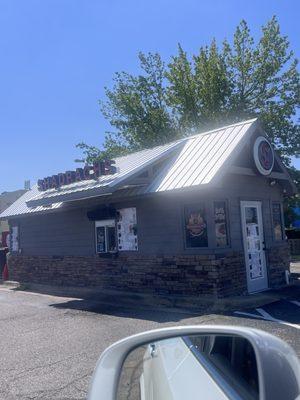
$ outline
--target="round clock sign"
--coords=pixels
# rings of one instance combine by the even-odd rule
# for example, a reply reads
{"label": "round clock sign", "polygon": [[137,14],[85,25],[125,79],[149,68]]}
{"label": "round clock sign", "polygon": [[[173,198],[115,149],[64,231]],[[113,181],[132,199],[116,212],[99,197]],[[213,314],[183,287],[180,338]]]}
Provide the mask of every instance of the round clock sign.
{"label": "round clock sign", "polygon": [[253,153],[254,157],[255,164],[258,171],[263,175],[269,175],[272,171],[274,164],[274,152],[272,147],[270,143],[265,137],[260,136],[258,137],[257,137],[254,143]]}

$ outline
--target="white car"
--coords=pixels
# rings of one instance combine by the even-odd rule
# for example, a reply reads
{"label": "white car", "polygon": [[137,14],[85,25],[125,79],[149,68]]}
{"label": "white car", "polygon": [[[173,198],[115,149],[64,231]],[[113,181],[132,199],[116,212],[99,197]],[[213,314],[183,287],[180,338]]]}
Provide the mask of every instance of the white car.
{"label": "white car", "polygon": [[140,381],[141,400],[178,400],[194,398],[195,394],[199,392],[199,399],[201,393],[209,393],[211,398],[217,400],[224,400],[228,398],[223,386],[227,386],[227,391],[231,390],[245,399],[258,399],[258,376],[255,355],[249,343],[246,339],[239,337],[213,335],[201,336],[178,337],[149,344],[145,353],[143,363],[143,370]]}
{"label": "white car", "polygon": [[202,325],[165,328],[134,335],[115,343],[103,352],[96,366],[89,391],[88,400],[252,400],[300,400],[300,365],[298,357],[288,344],[268,333],[251,328],[232,326],[206,326]]}

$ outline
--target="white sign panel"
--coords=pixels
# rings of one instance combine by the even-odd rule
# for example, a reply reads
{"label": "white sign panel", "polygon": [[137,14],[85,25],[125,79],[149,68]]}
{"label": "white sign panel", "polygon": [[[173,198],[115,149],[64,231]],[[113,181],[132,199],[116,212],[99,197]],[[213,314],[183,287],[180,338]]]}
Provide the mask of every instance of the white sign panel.
{"label": "white sign panel", "polygon": [[13,226],[11,232],[11,244],[10,249],[14,252],[18,252],[19,250],[18,230],[18,226]]}
{"label": "white sign panel", "polygon": [[266,176],[271,174],[274,164],[274,153],[272,145],[270,143],[265,137],[260,136],[258,137],[257,137],[254,143],[253,152],[254,159],[255,163],[257,169],[261,174]]}
{"label": "white sign panel", "polygon": [[118,210],[119,216],[117,224],[118,248],[119,251],[134,251],[138,250],[137,235],[137,225],[136,212],[136,208],[124,208]]}

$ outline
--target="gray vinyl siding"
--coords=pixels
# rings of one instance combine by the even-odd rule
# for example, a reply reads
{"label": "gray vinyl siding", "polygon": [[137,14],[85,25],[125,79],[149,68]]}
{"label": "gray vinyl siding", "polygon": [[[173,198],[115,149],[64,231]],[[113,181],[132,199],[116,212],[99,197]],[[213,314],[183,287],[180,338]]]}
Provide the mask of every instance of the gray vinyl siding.
{"label": "gray vinyl siding", "polygon": [[[116,208],[131,207],[136,207],[137,211],[138,241],[139,254],[171,255],[182,254],[225,253],[228,249],[216,249],[214,245],[215,241],[214,235],[213,200],[227,200],[228,210],[230,241],[229,250],[243,250],[240,205],[241,200],[257,200],[262,202],[262,209],[266,247],[274,245],[271,206],[272,201],[282,201],[281,188],[277,185],[270,187],[268,178],[232,175],[225,178],[219,188],[195,189],[174,193],[163,193],[115,203]],[[19,227],[19,243],[23,255],[95,255],[95,235],[94,222],[87,220],[87,211],[101,204],[97,199],[91,202],[80,202],[86,206],[79,208],[40,215],[33,215],[10,221],[11,226],[17,223]],[[185,249],[184,239],[183,212],[184,204],[196,203],[204,201],[207,215],[209,248]]]}
{"label": "gray vinyl siding", "polygon": [[22,250],[22,254],[27,255],[91,255],[94,251],[94,224],[86,218],[86,213],[82,210],[73,210],[66,212],[61,212],[23,218],[17,221],[19,225],[19,243]]}

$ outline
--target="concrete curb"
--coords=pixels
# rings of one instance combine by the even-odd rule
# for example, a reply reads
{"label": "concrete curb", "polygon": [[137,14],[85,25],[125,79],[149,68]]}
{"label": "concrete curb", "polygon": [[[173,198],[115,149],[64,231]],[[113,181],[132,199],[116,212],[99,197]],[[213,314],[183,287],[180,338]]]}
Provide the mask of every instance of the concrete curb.
{"label": "concrete curb", "polygon": [[11,281],[7,280],[3,281],[1,278],[0,282],[0,285],[3,287],[13,288],[17,288],[21,286],[21,284],[20,283],[16,281]]}

